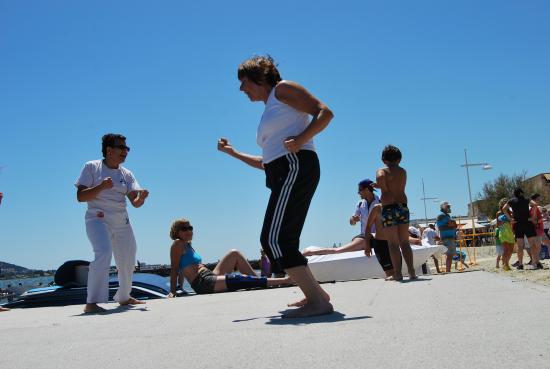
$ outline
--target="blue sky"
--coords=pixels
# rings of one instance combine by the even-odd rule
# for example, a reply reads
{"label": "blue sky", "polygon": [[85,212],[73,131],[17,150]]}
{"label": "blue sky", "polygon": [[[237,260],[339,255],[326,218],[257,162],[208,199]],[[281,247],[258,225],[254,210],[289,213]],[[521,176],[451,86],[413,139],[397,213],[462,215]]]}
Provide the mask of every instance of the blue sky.
{"label": "blue sky", "polygon": [[[485,181],[526,170],[529,175],[550,171],[547,146],[550,111],[550,4],[545,1],[321,1],[235,2],[54,1],[0,1],[0,190],[5,194],[0,210],[0,260],[32,268],[57,268],[64,260],[93,258],[84,227],[85,204],[77,203],[73,184],[85,161],[101,158],[100,139],[105,132],[125,133],[132,150],[125,164],[151,194],[146,206],[129,211],[138,243],[138,259],[150,263],[167,263],[170,243],[168,229],[173,218],[188,217],[195,226],[195,245],[206,261],[216,261],[230,248],[239,248],[250,258],[258,258],[261,224],[268,196],[263,173],[216,151],[217,137],[226,136],[242,151],[259,154],[254,137],[264,104],[251,102],[240,92],[235,68],[251,55],[269,53],[278,61],[282,77],[302,84],[334,110],[335,120],[315,139],[323,174],[302,235],[302,247],[346,242],[360,230],[347,223],[357,201],[356,183],[363,178],[374,177],[383,145],[391,143],[401,147],[408,176],[409,204],[414,217],[424,217],[421,181],[425,181],[427,196],[452,201],[456,213],[465,213],[469,195],[463,163],[466,148],[470,162],[490,162],[494,170],[471,169],[472,191],[477,194]],[[428,202],[428,216],[435,216],[439,205]]]}

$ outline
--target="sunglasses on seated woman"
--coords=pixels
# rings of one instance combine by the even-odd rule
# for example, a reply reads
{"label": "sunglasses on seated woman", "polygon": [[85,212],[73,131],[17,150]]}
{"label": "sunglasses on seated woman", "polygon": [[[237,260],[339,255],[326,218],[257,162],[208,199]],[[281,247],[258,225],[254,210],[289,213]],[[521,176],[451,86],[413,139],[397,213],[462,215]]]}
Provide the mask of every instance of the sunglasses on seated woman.
{"label": "sunglasses on seated woman", "polygon": [[179,229],[182,231],[193,231],[193,226],[183,226]]}

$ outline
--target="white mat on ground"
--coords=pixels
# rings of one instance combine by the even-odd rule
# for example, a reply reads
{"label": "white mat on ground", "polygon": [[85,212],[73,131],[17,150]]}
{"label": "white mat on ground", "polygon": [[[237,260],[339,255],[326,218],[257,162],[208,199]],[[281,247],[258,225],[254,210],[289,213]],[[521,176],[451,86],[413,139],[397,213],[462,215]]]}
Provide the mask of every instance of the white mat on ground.
{"label": "white mat on ground", "polygon": [[[385,274],[375,255],[369,257],[365,256],[364,251],[356,251],[338,254],[324,255],[316,255],[308,257],[308,264],[314,276],[319,282],[338,281],[356,280],[372,278],[384,278]],[[446,251],[445,247],[441,245],[429,245],[421,246],[411,245],[413,252],[413,264],[418,275],[422,274],[421,267],[433,254],[439,251]],[[404,260],[402,271],[403,275],[408,275],[408,273]]]}

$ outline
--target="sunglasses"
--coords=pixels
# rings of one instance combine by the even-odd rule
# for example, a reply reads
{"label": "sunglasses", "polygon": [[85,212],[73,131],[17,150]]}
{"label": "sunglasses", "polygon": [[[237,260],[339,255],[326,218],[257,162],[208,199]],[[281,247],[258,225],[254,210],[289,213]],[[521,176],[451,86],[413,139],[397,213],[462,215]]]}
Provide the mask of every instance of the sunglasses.
{"label": "sunglasses", "polygon": [[121,149],[121,150],[125,150],[129,152],[130,151],[130,147],[129,147],[125,145],[120,144],[118,145],[114,145],[110,147]]}
{"label": "sunglasses", "polygon": [[193,226],[183,226],[179,229],[182,231],[193,231]]}

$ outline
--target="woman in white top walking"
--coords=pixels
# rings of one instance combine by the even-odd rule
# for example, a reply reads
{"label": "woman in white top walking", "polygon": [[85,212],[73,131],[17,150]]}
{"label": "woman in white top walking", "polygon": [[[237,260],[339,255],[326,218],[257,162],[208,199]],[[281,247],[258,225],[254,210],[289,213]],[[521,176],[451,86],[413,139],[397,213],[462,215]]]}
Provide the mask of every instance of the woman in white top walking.
{"label": "woman in white top walking", "polygon": [[149,193],[140,187],[132,172],[122,166],[130,149],[126,144],[126,138],[118,134],[107,134],[102,137],[102,152],[105,159],[89,161],[85,164],[80,176],[76,183],[77,191],[77,198],[79,202],[87,202],[88,208],[85,218],[87,235],[92,245],[95,257],[89,266],[87,290],[87,302],[84,309],[84,313],[95,313],[105,311],[98,303],[107,303],[108,298],[109,269],[113,253],[118,272],[119,288],[113,299],[121,305],[145,303],[130,296],[136,253],[136,243],[126,209],[126,196],[134,207],[142,207]]}
{"label": "woman in white top walking", "polygon": [[312,138],[326,127],[333,117],[331,110],[303,87],[295,82],[282,80],[271,56],[257,56],[243,62],[238,69],[238,78],[241,83],[240,88],[252,102],[261,101],[266,105],[257,132],[257,143],[262,149],[262,156],[255,156],[239,152],[233,148],[225,137],[218,140],[218,149],[255,168],[264,170],[266,174],[266,184],[271,193],[264,219],[261,236],[262,247],[272,263],[276,263],[283,268],[304,293],[306,299],[290,305],[300,307],[282,315],[289,318],[331,314],[333,310],[328,294],[323,290],[313,276],[307,264],[307,259],[299,252],[299,240],[311,200],[315,192],[320,176],[320,169]]}

